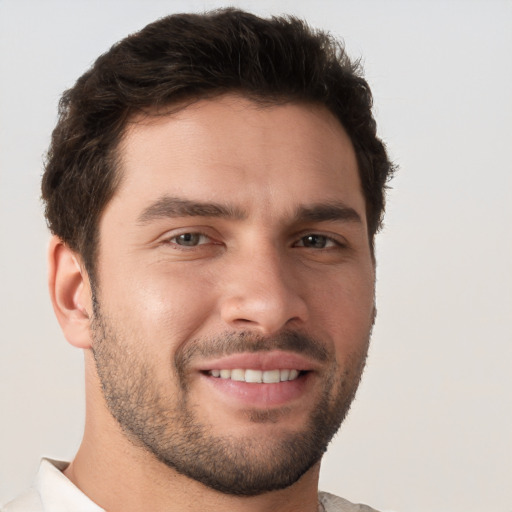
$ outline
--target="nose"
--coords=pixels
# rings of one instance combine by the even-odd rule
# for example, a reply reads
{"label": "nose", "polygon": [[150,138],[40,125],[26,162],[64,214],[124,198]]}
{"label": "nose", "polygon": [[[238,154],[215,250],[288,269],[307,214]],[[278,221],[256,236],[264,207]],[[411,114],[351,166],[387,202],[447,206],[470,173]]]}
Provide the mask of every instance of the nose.
{"label": "nose", "polygon": [[234,329],[247,329],[254,330],[263,335],[270,335],[279,331],[285,327],[297,326],[307,322],[308,310],[305,298],[306,287],[285,257],[273,248],[264,250],[260,247],[256,254],[252,251],[244,256],[240,255],[226,272],[221,303],[221,315],[224,322]]}

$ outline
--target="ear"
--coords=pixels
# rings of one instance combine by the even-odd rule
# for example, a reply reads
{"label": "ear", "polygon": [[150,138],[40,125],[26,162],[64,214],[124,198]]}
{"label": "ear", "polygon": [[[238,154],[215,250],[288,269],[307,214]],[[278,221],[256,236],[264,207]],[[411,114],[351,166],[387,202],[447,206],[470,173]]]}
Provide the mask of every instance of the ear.
{"label": "ear", "polygon": [[65,337],[71,345],[84,349],[91,348],[90,322],[92,318],[92,297],[89,277],[78,255],[73,251],[57,236],[53,236],[50,242],[48,252],[48,280],[50,295],[55,313]]}

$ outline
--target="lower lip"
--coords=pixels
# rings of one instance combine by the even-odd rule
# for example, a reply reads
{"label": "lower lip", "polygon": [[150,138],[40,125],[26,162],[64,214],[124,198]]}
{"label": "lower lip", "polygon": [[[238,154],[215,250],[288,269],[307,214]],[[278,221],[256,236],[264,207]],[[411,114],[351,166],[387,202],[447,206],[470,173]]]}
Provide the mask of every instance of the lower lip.
{"label": "lower lip", "polygon": [[203,379],[221,399],[233,406],[233,401],[243,406],[248,407],[265,409],[287,405],[303,396],[311,385],[312,377],[312,372],[308,372],[294,380],[268,384],[258,383],[249,383],[228,379],[224,379],[202,374]]}

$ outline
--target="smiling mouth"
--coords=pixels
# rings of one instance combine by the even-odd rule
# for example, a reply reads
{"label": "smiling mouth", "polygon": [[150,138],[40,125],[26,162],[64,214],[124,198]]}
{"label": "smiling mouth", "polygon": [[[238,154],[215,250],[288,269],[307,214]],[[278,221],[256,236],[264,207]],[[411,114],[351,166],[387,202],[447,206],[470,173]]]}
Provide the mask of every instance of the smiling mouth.
{"label": "smiling mouth", "polygon": [[215,369],[204,372],[209,376],[221,379],[250,383],[254,383],[273,384],[282,382],[293,381],[297,379],[308,372],[295,369],[276,369],[270,370],[242,369],[239,368],[235,369]]}

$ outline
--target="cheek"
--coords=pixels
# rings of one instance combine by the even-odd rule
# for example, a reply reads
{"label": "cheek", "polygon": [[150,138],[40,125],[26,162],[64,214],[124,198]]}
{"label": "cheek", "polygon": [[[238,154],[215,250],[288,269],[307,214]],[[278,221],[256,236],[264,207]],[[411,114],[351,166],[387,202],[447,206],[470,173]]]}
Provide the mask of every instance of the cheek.
{"label": "cheek", "polygon": [[114,276],[106,277],[102,289],[108,293],[101,295],[101,300],[114,315],[117,324],[123,326],[123,330],[131,337],[136,335],[140,342],[147,344],[150,351],[153,346],[164,352],[174,352],[179,345],[194,335],[204,323],[213,306],[212,289],[208,279],[198,278],[193,271],[187,272],[187,269],[165,269],[160,265],[141,265],[141,270],[119,273]]}
{"label": "cheek", "polygon": [[374,314],[374,285],[373,270],[370,269],[366,272],[356,273],[331,279],[322,291],[318,290],[314,314],[320,321],[320,332],[324,332],[327,339],[331,340],[339,363],[343,361],[352,354],[366,348],[373,322]]}

